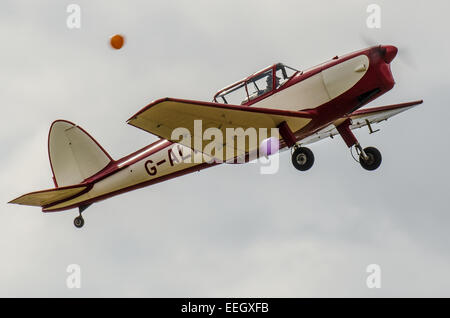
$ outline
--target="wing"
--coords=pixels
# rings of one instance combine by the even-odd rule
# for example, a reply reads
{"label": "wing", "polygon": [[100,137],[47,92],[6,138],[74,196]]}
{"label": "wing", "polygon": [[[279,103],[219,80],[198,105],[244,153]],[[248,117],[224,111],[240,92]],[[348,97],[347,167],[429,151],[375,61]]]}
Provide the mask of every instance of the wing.
{"label": "wing", "polygon": [[335,128],[349,117],[350,117],[353,123],[349,126],[352,130],[360,127],[368,126],[371,133],[379,130],[372,130],[372,124],[376,124],[411,108],[423,103],[423,100],[416,101],[398,104],[379,107],[358,110],[350,114],[349,116],[341,118],[333,123],[333,124],[326,127],[314,134],[300,141],[303,144],[310,144],[330,137],[332,138],[340,133]]}
{"label": "wing", "polygon": [[38,206],[43,207],[56,202],[70,198],[83,193],[88,190],[88,185],[76,185],[74,186],[70,186],[50,189],[33,192],[23,195],[9,202],[10,203],[33,206]]}
{"label": "wing", "polygon": [[[289,111],[213,103],[166,98],[151,103],[129,119],[128,123],[160,137],[181,144],[199,152],[204,152],[206,146],[220,148],[225,148],[221,157],[217,152],[211,153],[214,158],[226,161],[244,154],[255,151],[262,140],[272,136],[271,128],[276,128],[285,121],[293,132],[298,131],[311,121],[313,115],[307,112],[301,112]],[[229,128],[236,130],[240,128],[250,134],[254,128],[258,139],[257,145],[253,145],[249,142],[242,143],[231,141],[227,132]],[[209,128],[216,128],[221,131],[223,137],[205,140],[202,134]],[[259,135],[261,127],[267,129],[265,138]],[[174,131],[180,127],[184,128],[185,134],[179,134],[182,130]],[[188,134],[191,138],[185,138]]]}

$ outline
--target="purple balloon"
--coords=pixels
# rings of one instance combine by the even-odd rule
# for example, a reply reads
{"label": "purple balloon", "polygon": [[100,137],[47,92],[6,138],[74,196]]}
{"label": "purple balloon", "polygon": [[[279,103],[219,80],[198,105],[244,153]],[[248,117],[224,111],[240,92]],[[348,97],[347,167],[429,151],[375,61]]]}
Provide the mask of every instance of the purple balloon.
{"label": "purple balloon", "polygon": [[278,152],[279,148],[279,139],[275,137],[271,137],[266,139],[265,139],[261,142],[259,152],[260,156],[268,156],[277,152]]}

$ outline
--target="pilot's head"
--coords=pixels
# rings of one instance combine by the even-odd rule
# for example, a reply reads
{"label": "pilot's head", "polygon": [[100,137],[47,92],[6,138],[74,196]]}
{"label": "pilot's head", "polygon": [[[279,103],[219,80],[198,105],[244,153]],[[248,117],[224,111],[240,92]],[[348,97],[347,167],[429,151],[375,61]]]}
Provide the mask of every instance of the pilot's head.
{"label": "pilot's head", "polygon": [[[266,79],[268,89],[272,89],[272,76],[268,76]],[[275,87],[278,87],[280,82],[280,78],[276,76],[275,77]]]}
{"label": "pilot's head", "polygon": [[275,84],[277,88],[280,82],[280,80],[281,78],[277,76],[275,76]]}
{"label": "pilot's head", "polygon": [[272,76],[267,76],[266,80],[267,86],[270,90],[272,87]]}

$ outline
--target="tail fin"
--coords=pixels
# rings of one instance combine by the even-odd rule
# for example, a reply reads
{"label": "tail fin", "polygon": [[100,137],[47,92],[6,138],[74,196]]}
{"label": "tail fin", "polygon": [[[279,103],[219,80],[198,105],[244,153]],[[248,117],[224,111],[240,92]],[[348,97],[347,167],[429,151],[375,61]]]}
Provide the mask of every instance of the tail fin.
{"label": "tail fin", "polygon": [[113,160],[107,152],[84,130],[80,127],[68,121],[62,120],[57,120],[51,124],[48,141],[48,149],[50,164],[52,169],[54,182],[56,187],[60,187],[77,184],[98,172],[107,166]]}

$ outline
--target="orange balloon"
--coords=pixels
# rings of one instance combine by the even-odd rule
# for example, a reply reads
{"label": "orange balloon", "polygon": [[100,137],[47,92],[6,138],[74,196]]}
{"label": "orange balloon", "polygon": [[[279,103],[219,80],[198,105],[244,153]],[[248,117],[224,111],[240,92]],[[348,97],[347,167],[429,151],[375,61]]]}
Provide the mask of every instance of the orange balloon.
{"label": "orange balloon", "polygon": [[118,34],[115,35],[110,38],[110,43],[111,47],[118,50],[119,49],[121,49],[124,43],[124,37],[122,35]]}

